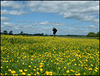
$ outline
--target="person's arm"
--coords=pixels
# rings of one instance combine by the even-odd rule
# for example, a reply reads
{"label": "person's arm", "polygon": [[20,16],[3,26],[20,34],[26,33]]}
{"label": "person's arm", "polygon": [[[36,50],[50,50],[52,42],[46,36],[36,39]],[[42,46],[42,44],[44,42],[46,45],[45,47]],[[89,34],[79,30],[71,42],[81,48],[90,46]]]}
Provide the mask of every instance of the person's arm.
{"label": "person's arm", "polygon": [[57,33],[57,28],[56,31]]}
{"label": "person's arm", "polygon": [[51,30],[54,31],[54,29]]}

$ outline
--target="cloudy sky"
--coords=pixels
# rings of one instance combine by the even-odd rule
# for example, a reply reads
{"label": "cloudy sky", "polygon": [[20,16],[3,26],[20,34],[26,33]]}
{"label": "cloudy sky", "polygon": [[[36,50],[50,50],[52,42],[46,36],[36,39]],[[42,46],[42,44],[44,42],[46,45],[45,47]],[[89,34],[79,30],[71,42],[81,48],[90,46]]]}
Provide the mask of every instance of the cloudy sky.
{"label": "cloudy sky", "polygon": [[52,35],[52,28],[55,27],[56,27],[58,31],[57,30],[57,35],[64,35],[68,34],[77,35],[87,35],[89,31],[90,32],[95,32],[96,34],[99,30],[99,2],[97,1],[1,1],[1,31],[4,32],[2,31],[7,30],[9,32],[11,29],[15,35],[15,33],[17,34],[21,32],[22,30],[24,33],[28,33],[32,34],[37,33],[42,33]]}

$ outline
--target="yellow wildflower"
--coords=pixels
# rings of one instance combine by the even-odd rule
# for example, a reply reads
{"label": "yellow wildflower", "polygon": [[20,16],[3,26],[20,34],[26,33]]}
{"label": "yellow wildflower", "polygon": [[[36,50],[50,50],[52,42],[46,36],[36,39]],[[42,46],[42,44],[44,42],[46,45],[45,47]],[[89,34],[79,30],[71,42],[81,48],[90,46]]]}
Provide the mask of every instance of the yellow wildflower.
{"label": "yellow wildflower", "polygon": [[66,69],[66,67],[63,68]]}
{"label": "yellow wildflower", "polygon": [[8,68],[8,66],[5,67]]}
{"label": "yellow wildflower", "polygon": [[92,70],[92,68],[87,69],[90,70]]}
{"label": "yellow wildflower", "polygon": [[32,69],[35,71],[36,71],[36,69]]}
{"label": "yellow wildflower", "polygon": [[7,73],[4,74],[7,75]]}
{"label": "yellow wildflower", "polygon": [[14,76],[18,76],[18,74],[14,74]]}
{"label": "yellow wildflower", "polygon": [[87,67],[83,67],[86,69],[87,69]]}
{"label": "yellow wildflower", "polygon": [[24,69],[24,71],[27,71],[27,69]]}
{"label": "yellow wildflower", "polygon": [[44,69],[40,68],[40,71],[43,72],[43,70]]}
{"label": "yellow wildflower", "polygon": [[2,65],[1,68],[3,68]]}
{"label": "yellow wildflower", "polygon": [[34,75],[36,75],[35,73]]}
{"label": "yellow wildflower", "polygon": [[26,73],[22,72],[22,75],[26,75]]}
{"label": "yellow wildflower", "polygon": [[75,71],[71,69],[70,71],[72,72],[76,72]]}
{"label": "yellow wildflower", "polygon": [[46,75],[52,75],[52,72],[50,72],[46,71]]}
{"label": "yellow wildflower", "polygon": [[95,72],[97,72],[97,69],[95,69]]}
{"label": "yellow wildflower", "polygon": [[36,66],[33,67],[36,68]]}
{"label": "yellow wildflower", "polygon": [[93,66],[93,64],[90,65]]}
{"label": "yellow wildflower", "polygon": [[27,66],[30,67],[31,67],[31,65]]}
{"label": "yellow wildflower", "polygon": [[34,58],[30,59],[33,60],[33,59]]}
{"label": "yellow wildflower", "polygon": [[25,64],[23,63],[22,63],[23,65]]}
{"label": "yellow wildflower", "polygon": [[8,71],[11,71],[11,69],[8,69]]}
{"label": "yellow wildflower", "polygon": [[14,71],[13,69],[11,72],[12,74],[16,72]]}
{"label": "yellow wildflower", "polygon": [[70,63],[67,63],[68,66]]}
{"label": "yellow wildflower", "polygon": [[58,65],[60,63],[55,63]]}
{"label": "yellow wildflower", "polygon": [[60,69],[60,67],[57,68]]}
{"label": "yellow wildflower", "polygon": [[66,73],[69,73],[69,70],[67,70]]}
{"label": "yellow wildflower", "polygon": [[39,70],[39,68],[36,69]]}
{"label": "yellow wildflower", "polygon": [[44,66],[42,65],[39,66],[40,68]]}
{"label": "yellow wildflower", "polygon": [[26,74],[29,76],[32,74]]}
{"label": "yellow wildflower", "polygon": [[39,72],[36,73],[39,74]]}
{"label": "yellow wildflower", "polygon": [[76,63],[73,65],[78,65]]}
{"label": "yellow wildflower", "polygon": [[1,72],[0,75],[3,75]]}
{"label": "yellow wildflower", "polygon": [[75,75],[80,75],[80,73],[77,74],[76,72]]}
{"label": "yellow wildflower", "polygon": [[23,72],[24,71],[20,69],[19,72]]}
{"label": "yellow wildflower", "polygon": [[85,71],[84,74],[86,74]]}
{"label": "yellow wildflower", "polygon": [[40,65],[43,65],[43,63],[40,63]]}

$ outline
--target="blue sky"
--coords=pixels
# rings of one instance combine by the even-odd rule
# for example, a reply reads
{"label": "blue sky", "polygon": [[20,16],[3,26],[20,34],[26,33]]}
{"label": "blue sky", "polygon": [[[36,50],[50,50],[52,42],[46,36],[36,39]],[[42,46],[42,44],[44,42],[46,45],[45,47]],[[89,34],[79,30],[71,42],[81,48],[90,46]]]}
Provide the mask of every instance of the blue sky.
{"label": "blue sky", "polygon": [[1,1],[1,31],[7,30],[9,32],[11,30],[12,30],[14,34],[20,33],[22,30],[25,33],[32,33],[30,34],[38,33],[42,33],[50,35],[52,35],[52,28],[55,27],[56,27],[58,31],[57,30],[57,35],[64,35],[68,34],[77,35],[86,35],[90,32],[95,32],[96,34],[99,30],[99,2],[97,1]]}

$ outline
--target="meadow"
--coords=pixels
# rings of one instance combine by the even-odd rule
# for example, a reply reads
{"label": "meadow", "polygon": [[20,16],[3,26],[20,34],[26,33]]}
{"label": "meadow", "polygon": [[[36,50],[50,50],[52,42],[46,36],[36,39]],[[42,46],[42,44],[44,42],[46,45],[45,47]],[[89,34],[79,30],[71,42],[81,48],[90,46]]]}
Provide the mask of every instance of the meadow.
{"label": "meadow", "polygon": [[23,36],[17,35],[19,36],[7,35],[1,35],[1,72],[0,74],[3,75],[99,75],[99,40],[95,39],[80,39],[57,37],[53,38],[55,37],[46,36],[48,37],[32,36]]}

